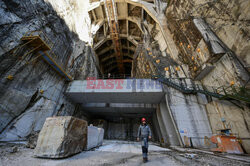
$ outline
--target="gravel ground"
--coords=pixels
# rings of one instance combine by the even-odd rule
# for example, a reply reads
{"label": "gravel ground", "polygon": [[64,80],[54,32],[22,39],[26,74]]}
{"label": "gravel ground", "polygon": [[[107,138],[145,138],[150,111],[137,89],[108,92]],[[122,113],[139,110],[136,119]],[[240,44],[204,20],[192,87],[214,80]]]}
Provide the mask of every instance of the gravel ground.
{"label": "gravel ground", "polygon": [[[159,147],[154,144],[150,144],[149,155],[149,160],[147,163],[143,163],[139,144],[135,142],[119,141],[105,141],[103,146],[100,147],[91,151],[85,151],[68,158],[62,159],[44,159],[31,157],[33,156],[33,149],[25,148],[25,145],[15,144],[0,144],[0,166],[25,166],[23,165],[31,166],[69,166],[67,165],[76,166],[140,166],[138,165],[153,166],[163,165],[174,166],[195,165],[199,166],[201,165],[208,166],[224,166],[249,166],[250,162],[237,160],[238,156],[235,159],[231,159],[224,157],[229,155],[228,154],[224,156],[210,153],[210,154],[199,151],[195,152],[191,150],[185,151],[181,151]],[[243,160],[245,158],[249,159],[249,156],[242,156]]]}

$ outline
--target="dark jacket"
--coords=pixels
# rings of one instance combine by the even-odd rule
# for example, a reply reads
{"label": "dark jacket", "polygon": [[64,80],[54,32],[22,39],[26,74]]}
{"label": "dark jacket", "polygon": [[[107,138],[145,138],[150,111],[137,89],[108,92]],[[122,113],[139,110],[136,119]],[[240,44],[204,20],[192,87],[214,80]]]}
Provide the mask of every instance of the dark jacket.
{"label": "dark jacket", "polygon": [[149,126],[147,124],[145,125],[140,125],[138,131],[138,133],[137,137],[140,138],[146,138],[144,137],[149,138],[147,137],[152,136],[152,134]]}

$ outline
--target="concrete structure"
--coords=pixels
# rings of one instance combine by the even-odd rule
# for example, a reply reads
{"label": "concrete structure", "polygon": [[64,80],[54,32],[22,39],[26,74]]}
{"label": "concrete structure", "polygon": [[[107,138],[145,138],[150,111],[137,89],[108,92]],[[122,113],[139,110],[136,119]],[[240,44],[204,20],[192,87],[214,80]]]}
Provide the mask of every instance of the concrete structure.
{"label": "concrete structure", "polygon": [[72,81],[65,93],[76,103],[152,103],[159,103],[162,98],[164,94],[161,84],[157,81],[149,79],[110,79],[104,80],[101,79],[97,80],[92,80],[76,81]]}
{"label": "concrete structure", "polygon": [[159,105],[163,123],[166,129],[166,131],[168,134],[168,140],[170,145],[175,145],[175,146],[179,145],[183,145],[182,144],[181,140],[179,140],[179,131],[176,130],[178,129],[174,127],[175,119],[172,119],[169,113],[172,111],[168,109],[170,108],[167,108],[166,103],[164,101],[159,104]]}
{"label": "concrete structure", "polygon": [[[143,116],[143,114],[150,114],[154,113],[157,106],[157,104],[151,104],[133,103],[90,103],[86,104],[82,104],[82,109],[87,112],[91,114],[96,114],[108,117],[111,115],[114,116],[121,116],[121,114],[124,116]],[[134,114],[136,113],[137,115]]]}
{"label": "concrete structure", "polygon": [[[68,88],[66,93],[74,102],[82,105],[82,109],[92,115],[97,116],[101,116],[107,118],[111,116],[116,117],[141,117],[145,114],[151,115],[151,119],[155,113],[158,119],[158,124],[153,122],[154,126],[160,126],[161,134],[159,133],[159,129],[155,131],[156,136],[161,143],[162,141],[166,145],[179,146],[177,145],[186,146],[190,146],[208,148],[209,146],[203,144],[206,137],[211,137],[212,133],[210,127],[206,114],[204,111],[204,107],[192,104],[191,109],[188,102],[180,101],[180,98],[174,97],[177,95],[181,97],[181,93],[171,88],[168,89],[168,94],[164,95],[166,93],[162,86],[155,81],[147,79],[114,79],[108,80],[97,80],[73,81]],[[195,98],[191,99],[195,101]]]}
{"label": "concrete structure", "polygon": [[157,110],[156,109],[156,114],[160,129],[161,133],[161,141],[165,146],[170,145],[168,134],[166,130],[166,126],[164,125],[161,113],[159,106]]}

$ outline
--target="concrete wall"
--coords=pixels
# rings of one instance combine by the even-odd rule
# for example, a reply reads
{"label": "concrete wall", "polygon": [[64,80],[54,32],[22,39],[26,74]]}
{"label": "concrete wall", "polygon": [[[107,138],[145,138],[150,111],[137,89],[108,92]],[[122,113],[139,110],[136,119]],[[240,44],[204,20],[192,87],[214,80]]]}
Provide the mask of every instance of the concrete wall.
{"label": "concrete wall", "polygon": [[161,142],[164,146],[168,146],[170,145],[169,138],[168,134],[166,130],[166,127],[163,121],[160,109],[160,107],[158,107],[156,111],[157,120],[160,128],[161,134]]}
{"label": "concrete wall", "polygon": [[163,143],[162,140],[163,137],[162,136],[161,130],[158,122],[156,113],[154,113],[152,119],[154,129],[153,127],[153,129],[155,132],[155,137],[156,141],[162,144]]}
{"label": "concrete wall", "polygon": [[217,133],[216,130],[223,129],[224,127],[222,123],[222,118],[226,120],[226,126],[227,128],[231,128],[232,133],[239,137],[242,141],[243,148],[244,148],[247,153],[250,153],[250,115],[249,108],[240,108],[233,104],[227,101],[222,102],[222,101],[215,100],[205,105],[206,106],[212,130],[213,133]]}
{"label": "concrete wall", "polygon": [[[240,138],[242,138],[242,144],[245,150],[250,154],[250,113],[249,115],[250,109],[245,103],[236,102],[239,107],[229,102],[225,101],[220,101],[212,98],[212,102],[206,104],[206,107],[213,133],[216,134],[216,130],[224,128],[222,125],[221,118],[225,119],[227,124],[229,124],[228,127],[232,129],[232,133],[234,133]],[[231,81],[235,81],[235,87],[240,86],[240,84],[246,77],[240,71],[237,64],[229,59],[233,59],[228,55],[224,55],[216,64],[216,68],[205,77],[202,81],[203,84],[216,86],[229,85]]]}
{"label": "concrete wall", "polygon": [[[140,119],[142,118],[132,118],[120,117],[123,119],[111,120],[107,121],[107,129],[105,129],[105,139],[113,139],[130,140],[135,141],[137,137],[138,130],[140,123]],[[146,115],[147,122],[151,129],[152,133],[152,141],[156,141],[156,136],[155,138],[156,132],[154,129],[155,127],[153,126],[152,117],[149,117]]]}
{"label": "concrete wall", "polygon": [[167,106],[166,101],[164,101],[160,103],[160,112],[161,110],[162,119],[166,129],[167,134],[168,132],[168,137],[170,145],[175,146],[181,145],[180,141],[178,137],[178,134],[176,130],[174,124],[175,126],[174,122],[175,123],[171,117],[170,113],[171,113],[168,107]]}
{"label": "concrete wall", "polygon": [[71,82],[68,87],[66,93],[74,102],[79,103],[146,103],[144,104],[153,103],[158,103],[164,94],[162,88],[161,84],[157,81],[150,79],[99,79],[93,78],[95,79],[81,80],[76,80]]}
{"label": "concrete wall", "polygon": [[185,146],[190,146],[208,148],[211,146],[207,144],[206,145],[205,137],[209,137],[208,138],[212,136],[212,132],[206,111],[206,100],[205,96],[185,95],[174,89],[170,88],[168,88],[167,96],[169,96],[165,99],[168,100],[169,106],[173,115],[174,119],[176,123],[183,142]]}

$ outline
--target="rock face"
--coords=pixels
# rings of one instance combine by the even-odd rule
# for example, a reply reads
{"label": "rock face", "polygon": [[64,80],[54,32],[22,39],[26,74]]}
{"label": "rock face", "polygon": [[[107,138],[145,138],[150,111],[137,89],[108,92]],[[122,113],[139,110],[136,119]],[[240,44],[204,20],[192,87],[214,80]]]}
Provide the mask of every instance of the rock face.
{"label": "rock face", "polygon": [[63,116],[59,117],[51,117],[47,118],[41,131],[38,138],[37,145],[35,149],[34,154],[36,157],[53,158],[63,158],[80,152],[86,147],[87,141],[87,131],[88,129],[87,122],[83,120],[75,118],[71,116]]}
{"label": "rock face", "polygon": [[[86,44],[88,38],[86,29],[88,25],[86,21],[87,10],[78,10],[78,8],[85,8],[84,3],[89,3],[81,0],[73,1],[51,0],[47,1],[41,0],[36,1],[30,0],[17,1],[13,0],[4,0],[0,2],[0,140],[8,141],[13,140],[23,140],[28,138],[31,133],[40,131],[46,118],[54,115],[63,116],[73,115],[78,108],[77,106],[66,98],[63,93],[67,85],[66,80],[62,77],[40,58],[34,60],[37,56],[35,52],[24,57],[25,49],[20,51],[17,56],[13,55],[10,51],[23,44],[20,38],[24,36],[26,32],[37,31],[42,31],[54,44],[53,51],[57,56],[56,62],[74,79],[84,79],[89,76],[94,78],[98,73],[96,65],[96,60],[91,47]],[[13,80],[5,79],[9,75],[13,75]],[[80,17],[82,21],[77,21]]]}
{"label": "rock face", "polygon": [[[205,0],[169,0],[167,8],[158,18],[163,30],[154,35],[145,33],[144,42],[144,50],[149,51],[148,55],[152,55],[155,61],[146,56],[147,52],[142,52],[137,58],[134,68],[135,70],[133,74],[137,77],[144,78],[154,73],[154,68],[150,67],[152,62],[160,69],[159,73],[177,82],[182,80],[177,78],[186,78],[183,84],[190,88],[194,82],[197,85],[203,85],[209,87],[230,87],[232,81],[236,88],[244,86],[250,86],[249,81],[249,49],[249,40],[247,37],[249,33],[249,7],[250,9],[249,1],[239,0],[227,0],[223,1]],[[209,147],[207,139],[218,130],[223,128],[222,119],[225,119],[229,128],[240,138],[242,138],[242,144],[247,153],[250,153],[250,141],[243,138],[250,138],[249,126],[250,122],[249,105],[243,102],[233,103],[226,101],[218,100],[210,96],[202,95],[187,95],[170,88],[166,88],[169,110],[172,114],[180,135],[184,142],[195,147]],[[158,43],[159,48],[155,47],[152,43]],[[192,141],[185,141],[184,138],[188,138]]]}
{"label": "rock face", "polygon": [[[249,49],[249,38],[248,40],[250,30],[248,21],[250,18],[249,9],[250,11],[250,2],[242,0],[227,0],[221,1],[205,0],[207,1],[201,0],[179,0],[177,1],[171,1],[167,10],[166,14],[169,16],[174,16],[176,20],[180,20],[180,24],[181,24],[190,17],[196,17],[204,18],[212,28],[221,40],[231,49],[235,52],[237,56],[241,59],[245,66],[249,66],[250,58],[248,55],[250,50]],[[185,33],[188,35],[194,35],[191,33]]]}
{"label": "rock face", "polygon": [[[185,52],[190,51],[189,55],[199,57],[197,63],[187,63],[191,65],[189,71],[193,72],[192,65],[210,63],[215,67],[212,71],[208,73],[200,80],[203,85],[219,87],[228,87],[231,81],[235,82],[235,86],[250,85],[247,81],[249,78],[249,61],[249,42],[248,35],[250,31],[248,21],[250,16],[249,14],[250,2],[242,0],[231,0],[217,1],[209,0],[205,1],[201,0],[180,0],[176,1],[169,1],[168,7],[165,13],[169,29],[176,46],[180,53],[180,58],[183,54],[186,58]],[[250,153],[250,141],[243,138],[249,138],[250,134],[249,128],[250,122],[249,106],[239,102],[240,107],[227,101],[223,101],[212,98],[211,99],[207,98],[205,103],[200,103],[202,110],[205,108],[212,132],[214,134],[223,127],[221,119],[225,119],[227,123],[227,127],[231,128],[232,132],[237,134],[239,138],[242,138],[242,144],[247,153]],[[224,47],[225,52],[208,49],[205,48],[208,46],[215,48],[213,42],[218,39],[220,40],[219,45]],[[204,26],[204,22],[199,19],[192,19],[194,18],[203,18],[208,25],[208,27]],[[210,31],[210,36],[204,35]],[[188,46],[192,46],[194,48],[189,50]],[[181,59],[178,63],[185,63]],[[210,40],[210,45],[208,44],[207,40]],[[170,106],[173,110],[173,107],[170,102]]]}

